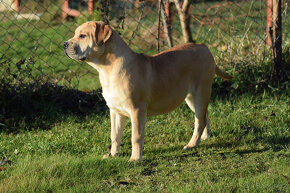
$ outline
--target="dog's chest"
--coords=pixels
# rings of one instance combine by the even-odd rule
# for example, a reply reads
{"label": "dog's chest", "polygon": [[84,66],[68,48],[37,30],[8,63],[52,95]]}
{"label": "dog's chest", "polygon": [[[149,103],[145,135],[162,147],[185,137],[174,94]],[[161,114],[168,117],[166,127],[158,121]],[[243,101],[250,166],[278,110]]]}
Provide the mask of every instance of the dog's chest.
{"label": "dog's chest", "polygon": [[117,89],[103,88],[103,95],[107,104],[107,106],[111,109],[115,110],[117,112],[126,116],[129,116],[129,111],[128,98],[122,90],[123,89]]}

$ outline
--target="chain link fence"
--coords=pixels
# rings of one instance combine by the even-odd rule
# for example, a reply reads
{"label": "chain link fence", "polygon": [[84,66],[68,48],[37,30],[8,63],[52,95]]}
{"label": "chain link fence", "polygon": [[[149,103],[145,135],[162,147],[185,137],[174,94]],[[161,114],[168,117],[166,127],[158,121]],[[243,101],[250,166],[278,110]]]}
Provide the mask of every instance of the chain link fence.
{"label": "chain link fence", "polygon": [[[107,108],[102,97],[97,72],[84,62],[77,62],[66,57],[63,50],[63,42],[72,37],[77,26],[89,20],[103,20],[112,26],[135,52],[141,52],[151,55],[175,45],[184,43],[184,36],[176,3],[182,3],[182,1],[164,1],[102,0],[95,1],[59,0],[46,1],[42,0],[0,0],[0,131],[16,132],[20,129],[47,128],[54,122],[57,113],[66,114],[76,113],[80,115],[96,112],[103,113]],[[238,89],[242,86],[247,87],[241,89],[257,89],[257,80],[259,85],[267,84],[267,80],[261,67],[269,69],[269,65],[263,65],[272,61],[271,48],[267,43],[266,25],[267,7],[267,0],[247,0],[226,1],[204,0],[191,0],[189,9],[191,41],[206,44],[212,51],[218,65],[234,74],[246,76],[232,83],[226,82],[216,79],[213,88],[213,95],[221,96],[225,91]],[[289,58],[289,30],[288,1],[282,1],[283,47],[287,49],[284,55]],[[255,68],[246,68],[250,66]]]}
{"label": "chain link fence", "polygon": [[[7,61],[13,70],[19,70],[19,66],[28,65],[31,77],[36,77],[40,76],[44,79],[54,80],[57,84],[79,89],[94,89],[99,86],[97,73],[86,64],[73,61],[66,57],[62,48],[63,42],[73,36],[75,27],[88,20],[103,20],[109,23],[113,28],[119,32],[124,39],[134,51],[149,54],[157,53],[157,42],[159,42],[161,50],[168,49],[168,45],[163,23],[158,24],[158,1],[108,0],[93,1],[94,5],[93,9],[89,10],[91,1],[80,1],[72,0],[68,1],[54,0],[49,1],[37,0],[25,0],[19,1],[1,0],[0,24],[0,62]],[[263,57],[269,49],[266,45],[266,16],[267,2],[263,0],[218,1],[210,0],[192,0],[190,11],[191,22],[190,26],[194,41],[198,43],[204,43],[209,46],[219,64],[223,66],[243,63],[253,56],[263,59]],[[178,13],[172,4],[171,22],[172,44],[176,45],[184,42],[182,35]],[[289,44],[289,19],[287,14],[288,3],[283,0],[283,44]],[[160,31],[159,40],[157,40],[158,29]],[[67,2],[67,8],[64,7],[63,3]],[[69,16],[77,14],[75,17]]]}
{"label": "chain link fence", "polygon": [[[96,89],[100,86],[97,72],[85,63],[71,60],[63,52],[63,42],[72,37],[77,26],[89,20],[102,20],[110,24],[121,36],[130,47],[136,52],[141,52],[151,55],[175,45],[185,43],[178,10],[175,3],[183,1],[173,1],[163,0],[161,5],[160,1],[148,0],[88,0],[84,1],[72,0],[0,0],[0,128],[4,125],[8,128],[16,128],[28,122],[34,122],[28,127],[44,127],[43,119],[39,119],[40,115],[48,114],[54,116],[60,107],[62,112],[88,113],[97,108],[100,112],[106,108],[105,103],[101,96],[101,91]],[[206,44],[212,52],[218,65],[234,74],[246,74],[251,71],[240,70],[247,66],[262,66],[271,60],[271,48],[267,44],[266,24],[267,0],[235,0],[231,1],[203,0],[192,0],[188,11],[190,19],[190,29],[193,41]],[[284,57],[289,57],[289,38],[290,32],[288,9],[288,1],[282,0],[283,47],[288,49],[288,54]],[[224,88],[219,90],[235,89],[241,86],[237,80],[234,84],[224,83]],[[243,84],[250,88],[257,89],[257,85],[251,85],[252,77],[247,77],[248,83]],[[263,84],[268,80],[260,78],[259,82]],[[263,77],[263,71],[257,70],[259,76]],[[169,41],[168,29],[171,33],[171,42]],[[213,88],[213,94],[217,91]],[[215,80],[217,84],[219,80]]]}

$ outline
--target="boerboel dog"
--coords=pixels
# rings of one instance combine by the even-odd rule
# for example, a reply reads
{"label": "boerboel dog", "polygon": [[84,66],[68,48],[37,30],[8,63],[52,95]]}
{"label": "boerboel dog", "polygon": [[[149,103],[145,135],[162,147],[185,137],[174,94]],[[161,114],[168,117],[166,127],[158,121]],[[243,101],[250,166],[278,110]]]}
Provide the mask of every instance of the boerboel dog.
{"label": "boerboel dog", "polygon": [[89,21],[76,28],[74,37],[64,43],[64,49],[67,56],[75,60],[80,60],[85,61],[99,72],[100,83],[102,84],[103,95],[110,110],[111,126],[111,148],[109,156],[115,157],[120,151],[121,140],[125,123],[125,118],[130,117],[132,126],[132,152],[130,161],[141,160],[144,143],[145,122],[147,116],[152,116],[167,113],[175,109],[185,100],[190,109],[195,112],[195,128],[191,139],[184,149],[190,149],[197,146],[200,141],[208,138],[210,124],[207,113],[207,110],[210,99],[212,82],[215,74],[225,79],[231,79],[232,77],[219,69],[216,65],[213,57],[209,50],[205,45],[189,43],[179,45],[155,55],[149,56],[132,51],[116,32],[108,25],[102,22]]}

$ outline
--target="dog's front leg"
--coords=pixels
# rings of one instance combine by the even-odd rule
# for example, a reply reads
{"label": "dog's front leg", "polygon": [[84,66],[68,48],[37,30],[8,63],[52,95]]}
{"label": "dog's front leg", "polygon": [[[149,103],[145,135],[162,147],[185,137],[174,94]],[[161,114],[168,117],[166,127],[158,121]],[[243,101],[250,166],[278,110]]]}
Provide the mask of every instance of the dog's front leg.
{"label": "dog's front leg", "polygon": [[132,132],[132,140],[131,138],[132,146],[132,153],[131,157],[129,161],[137,161],[142,159],[142,152],[144,144],[145,123],[146,121],[146,109],[144,108],[139,108],[132,110],[131,114]]}
{"label": "dog's front leg", "polygon": [[125,119],[126,117],[115,112],[114,110],[110,109],[111,125],[111,151],[110,153],[112,157],[116,156],[120,151],[121,139],[122,137],[125,124]]}

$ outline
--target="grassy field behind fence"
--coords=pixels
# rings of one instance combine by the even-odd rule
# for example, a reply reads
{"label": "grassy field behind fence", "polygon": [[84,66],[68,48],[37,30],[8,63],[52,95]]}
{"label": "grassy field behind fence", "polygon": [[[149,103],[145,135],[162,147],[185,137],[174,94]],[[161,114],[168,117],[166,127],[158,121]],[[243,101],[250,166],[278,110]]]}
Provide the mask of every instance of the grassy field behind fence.
{"label": "grassy field behind fence", "polygon": [[[0,51],[1,55],[0,84],[1,93],[0,108],[0,192],[289,192],[290,174],[289,144],[290,140],[289,121],[289,82],[287,78],[278,82],[270,80],[271,68],[271,50],[264,44],[265,32],[265,1],[242,1],[238,4],[210,10],[211,18],[217,18],[215,26],[203,26],[196,42],[205,42],[213,53],[218,64],[235,77],[232,81],[226,82],[218,78],[214,79],[212,98],[209,108],[209,115],[211,122],[211,138],[202,142],[199,147],[191,151],[183,151],[182,147],[187,144],[193,132],[194,115],[185,104],[169,114],[148,118],[145,135],[144,161],[137,163],[129,163],[131,148],[130,139],[131,135],[130,122],[127,120],[120,157],[102,160],[102,156],[107,153],[107,147],[110,143],[110,127],[109,114],[104,102],[100,96],[100,92],[90,92],[99,87],[97,72],[84,63],[72,61],[63,54],[62,43],[73,35],[73,30],[85,17],[66,22],[64,26],[58,22],[52,22],[47,15],[40,21],[15,20],[12,13],[0,13],[2,20],[0,24]],[[133,17],[126,18],[124,28],[119,28],[117,20],[113,20],[112,24],[135,51],[150,54],[156,53],[155,41],[156,29],[152,24],[156,24],[157,20],[156,14],[147,14],[145,9],[139,28],[137,23],[141,10],[129,12]],[[283,30],[283,68],[285,72],[290,61],[289,24],[285,15]],[[198,20],[203,18],[199,15],[218,2],[213,1],[195,5],[193,10]],[[175,20],[175,45],[183,39],[178,29],[179,23]],[[193,33],[195,37],[199,24],[193,21]],[[162,49],[166,48],[165,40],[161,40]],[[222,12],[223,18],[218,17]]]}

